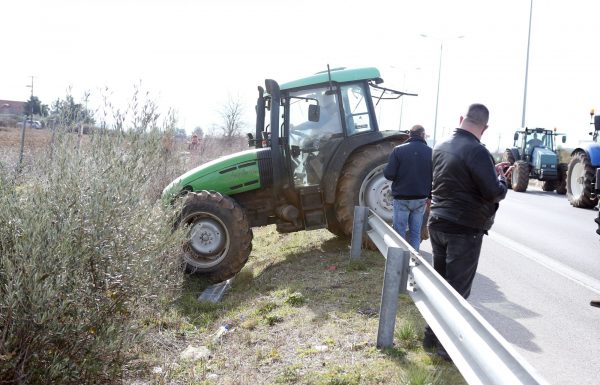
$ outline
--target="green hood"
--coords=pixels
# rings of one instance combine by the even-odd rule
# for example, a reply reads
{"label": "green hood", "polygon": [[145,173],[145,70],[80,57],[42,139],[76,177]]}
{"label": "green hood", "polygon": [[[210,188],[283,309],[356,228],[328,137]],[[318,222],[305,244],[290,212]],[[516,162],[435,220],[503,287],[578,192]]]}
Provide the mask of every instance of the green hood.
{"label": "green hood", "polygon": [[185,189],[190,191],[213,190],[227,195],[231,195],[264,187],[271,182],[269,178],[270,174],[268,171],[271,167],[270,160],[270,148],[265,148],[244,151],[221,157],[201,165],[187,172],[170,183],[163,191],[163,198],[171,199]]}

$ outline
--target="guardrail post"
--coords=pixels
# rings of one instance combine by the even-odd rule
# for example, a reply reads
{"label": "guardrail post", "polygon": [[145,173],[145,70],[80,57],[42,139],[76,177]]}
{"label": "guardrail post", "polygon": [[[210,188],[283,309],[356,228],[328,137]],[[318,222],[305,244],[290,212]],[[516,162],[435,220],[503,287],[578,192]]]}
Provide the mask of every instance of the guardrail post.
{"label": "guardrail post", "polygon": [[354,213],[353,226],[351,244],[350,259],[354,260],[360,257],[363,235],[366,230],[369,211],[368,207],[355,206]]}
{"label": "guardrail post", "polygon": [[408,273],[408,264],[410,256],[410,252],[397,247],[389,247],[386,262],[379,319],[379,326],[377,340],[377,347],[382,348],[391,347],[393,344],[393,338],[398,302],[398,296],[400,291],[405,292],[406,288]]}

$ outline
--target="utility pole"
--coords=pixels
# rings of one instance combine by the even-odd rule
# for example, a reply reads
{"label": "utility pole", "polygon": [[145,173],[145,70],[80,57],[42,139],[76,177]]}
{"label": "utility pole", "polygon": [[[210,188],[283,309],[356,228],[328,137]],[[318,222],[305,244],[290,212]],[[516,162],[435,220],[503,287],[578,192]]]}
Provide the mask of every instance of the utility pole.
{"label": "utility pole", "polygon": [[30,99],[31,103],[30,108],[30,120],[33,120],[34,108],[33,102],[33,98],[34,92],[33,94],[34,88],[34,76],[30,76],[31,80],[31,84],[26,86],[31,88],[31,94]]}
{"label": "utility pole", "polygon": [[[17,166],[17,172],[20,172],[22,163],[23,162],[24,152],[24,148],[25,132],[27,123],[26,114],[23,120],[23,128],[22,128],[20,144],[19,159]],[[26,86],[31,88],[31,94],[30,103],[31,101],[30,111],[31,113],[30,120],[33,121],[33,82],[34,76],[30,76],[31,78],[31,84]]]}

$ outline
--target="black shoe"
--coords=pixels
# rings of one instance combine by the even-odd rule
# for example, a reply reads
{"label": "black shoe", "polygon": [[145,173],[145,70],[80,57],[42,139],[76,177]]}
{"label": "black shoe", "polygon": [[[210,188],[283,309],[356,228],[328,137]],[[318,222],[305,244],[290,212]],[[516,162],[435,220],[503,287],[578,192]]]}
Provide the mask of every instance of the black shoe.
{"label": "black shoe", "polygon": [[429,333],[427,331],[424,333],[424,337],[422,343],[423,348],[427,350],[434,349],[440,346],[439,342],[436,336],[432,333],[433,332]]}
{"label": "black shoe", "polygon": [[440,358],[447,362],[452,362],[452,360],[450,356],[442,346],[439,346],[437,350],[436,351],[436,355]]}

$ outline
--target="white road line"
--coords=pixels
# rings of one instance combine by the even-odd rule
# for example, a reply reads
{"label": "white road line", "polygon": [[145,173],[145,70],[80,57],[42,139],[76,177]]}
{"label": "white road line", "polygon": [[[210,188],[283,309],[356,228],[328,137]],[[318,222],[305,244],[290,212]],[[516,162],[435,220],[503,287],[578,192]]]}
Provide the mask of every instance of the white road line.
{"label": "white road line", "polygon": [[555,260],[550,257],[500,234],[490,230],[489,235],[490,238],[499,243],[529,259],[542,265],[552,271],[598,294],[600,294],[600,281],[576,270],[562,263]]}

